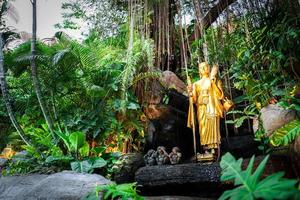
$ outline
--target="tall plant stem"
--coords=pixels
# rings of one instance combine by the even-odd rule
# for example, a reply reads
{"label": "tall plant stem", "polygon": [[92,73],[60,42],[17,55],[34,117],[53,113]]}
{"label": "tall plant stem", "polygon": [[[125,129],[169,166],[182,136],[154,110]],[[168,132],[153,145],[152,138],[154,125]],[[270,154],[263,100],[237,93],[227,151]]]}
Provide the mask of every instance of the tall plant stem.
{"label": "tall plant stem", "polygon": [[33,86],[34,86],[38,101],[44,117],[53,138],[54,139],[56,138],[54,132],[54,127],[53,122],[50,115],[45,103],[42,97],[41,87],[40,82],[38,76],[38,74],[36,62],[36,40],[37,24],[36,5],[36,0],[31,0],[32,6],[33,19],[32,26],[32,31],[31,50],[31,68],[32,74]]}
{"label": "tall plant stem", "polygon": [[6,78],[4,68],[4,64],[3,60],[4,60],[3,50],[3,46],[2,33],[0,33],[0,82],[3,100],[4,102],[8,113],[11,121],[16,130],[21,138],[24,142],[26,144],[30,146],[31,146],[31,144],[29,140],[27,139],[23,130],[19,124],[13,112],[12,107],[9,100],[9,93],[7,87]]}

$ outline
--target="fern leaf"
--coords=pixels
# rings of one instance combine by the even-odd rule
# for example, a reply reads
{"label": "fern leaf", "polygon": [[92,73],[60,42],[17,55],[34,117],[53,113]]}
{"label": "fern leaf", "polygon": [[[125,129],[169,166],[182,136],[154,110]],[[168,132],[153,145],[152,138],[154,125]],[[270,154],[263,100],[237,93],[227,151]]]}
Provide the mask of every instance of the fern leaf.
{"label": "fern leaf", "polygon": [[292,121],[280,128],[275,131],[272,135],[270,139],[270,143],[274,146],[285,146],[289,144],[297,138],[300,134],[300,120],[294,120]]}

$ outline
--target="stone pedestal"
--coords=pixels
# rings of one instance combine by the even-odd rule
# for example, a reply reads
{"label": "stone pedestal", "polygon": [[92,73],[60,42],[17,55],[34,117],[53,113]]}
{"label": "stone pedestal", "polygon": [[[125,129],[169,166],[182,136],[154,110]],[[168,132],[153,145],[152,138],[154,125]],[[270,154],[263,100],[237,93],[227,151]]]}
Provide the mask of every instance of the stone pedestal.
{"label": "stone pedestal", "polygon": [[144,195],[175,195],[196,196],[213,198],[217,198],[223,191],[227,186],[220,183],[220,175],[221,171],[220,167],[218,163],[209,164],[193,163],[188,164],[173,165],[153,166],[148,166],[140,168],[136,173],[135,178],[137,183],[142,186],[140,189]]}

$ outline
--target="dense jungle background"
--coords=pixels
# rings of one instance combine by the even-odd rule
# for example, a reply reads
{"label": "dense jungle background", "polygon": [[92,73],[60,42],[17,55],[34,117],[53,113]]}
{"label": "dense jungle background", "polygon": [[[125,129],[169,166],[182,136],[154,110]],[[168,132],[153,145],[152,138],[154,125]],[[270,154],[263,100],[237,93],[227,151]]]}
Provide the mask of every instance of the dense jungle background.
{"label": "dense jungle background", "polygon": [[[18,14],[13,0],[1,0],[0,5],[1,12],[0,39],[0,81],[2,93],[0,97],[0,147],[1,157],[9,160],[0,169],[3,176],[37,173],[52,173],[68,170],[90,173],[97,173],[113,180],[124,165],[124,155],[144,154],[150,149],[164,144],[168,150],[175,145],[181,148],[185,163],[189,163],[193,153],[192,133],[186,126],[188,97],[186,92],[187,74],[194,81],[199,80],[198,63],[206,61],[211,65],[219,65],[219,77],[223,84],[225,95],[235,103],[234,109],[227,113],[221,123],[222,147],[222,156],[221,167],[226,175],[226,163],[235,163],[234,167],[245,177],[245,181],[238,180],[237,175],[227,171],[228,178],[223,177],[223,181],[235,179],[242,189],[249,183],[254,160],[250,160],[247,170],[241,168],[241,162],[225,153],[240,143],[242,147],[247,144],[240,140],[230,143],[231,139],[244,136],[250,137],[254,144],[244,154],[238,149],[235,155],[247,159],[253,155],[282,154],[288,157],[295,172],[289,180],[273,174],[269,176],[270,181],[257,186],[272,189],[266,194],[252,192],[259,190],[254,187],[252,191],[225,192],[222,197],[227,198],[240,197],[246,194],[254,198],[273,199],[280,194],[283,199],[296,198],[300,165],[300,24],[300,1],[296,0],[115,0],[70,0],[62,4],[64,21],[56,24],[58,32],[51,38],[39,38],[36,34],[36,0],[27,1],[33,8],[33,33],[19,32],[12,27],[6,26],[6,19],[11,17],[17,20]],[[76,40],[64,32],[69,29],[82,29],[82,40]],[[142,198],[136,192],[135,184],[128,184],[130,198],[137,199]],[[257,169],[259,176],[267,162],[264,159]],[[117,184],[103,190],[121,191]],[[279,112],[264,114],[270,106]],[[173,127],[177,124],[176,133],[165,125]],[[282,117],[279,121],[270,115]],[[116,196],[123,196],[117,192]]]}

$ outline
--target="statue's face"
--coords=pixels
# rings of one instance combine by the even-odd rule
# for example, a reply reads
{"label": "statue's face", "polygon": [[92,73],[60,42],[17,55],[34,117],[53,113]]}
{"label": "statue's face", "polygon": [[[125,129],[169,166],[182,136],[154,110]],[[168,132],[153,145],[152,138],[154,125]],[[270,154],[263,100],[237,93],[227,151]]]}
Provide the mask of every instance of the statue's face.
{"label": "statue's face", "polygon": [[163,150],[160,148],[159,150],[159,154],[163,155],[161,154],[163,154]]}
{"label": "statue's face", "polygon": [[209,67],[208,63],[204,62],[203,62],[199,64],[199,73],[201,76],[205,75],[209,75]]}

